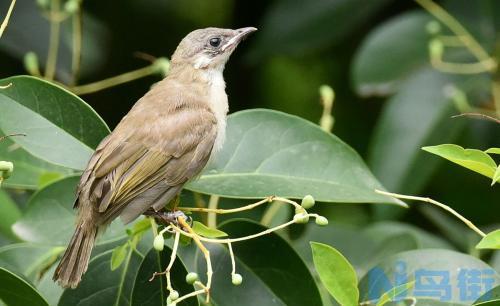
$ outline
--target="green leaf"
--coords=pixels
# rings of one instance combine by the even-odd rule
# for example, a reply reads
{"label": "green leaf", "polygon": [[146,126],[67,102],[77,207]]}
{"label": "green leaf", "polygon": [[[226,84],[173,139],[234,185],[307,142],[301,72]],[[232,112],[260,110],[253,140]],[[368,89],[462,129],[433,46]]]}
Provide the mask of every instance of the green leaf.
{"label": "green leaf", "polygon": [[225,237],[228,235],[227,234],[220,230],[208,227],[202,223],[195,221],[194,220],[192,228],[198,235],[209,238],[214,238]]}
{"label": "green leaf", "polygon": [[415,281],[411,281],[411,282],[397,286],[384,293],[379,300],[376,305],[377,306],[381,306],[385,305],[389,302],[394,300],[394,299],[398,298],[399,295],[406,293],[409,289],[413,288]]}
{"label": "green leaf", "polygon": [[359,297],[359,292],[357,286],[357,278],[355,270],[344,256],[338,251],[332,247],[327,245],[315,242],[311,242],[311,246],[315,268],[323,284],[339,304],[347,306],[354,306],[358,305]]}
{"label": "green leaf", "polygon": [[485,293],[475,301],[472,305],[475,306],[496,306],[500,305],[500,285],[493,288],[487,292]]}
{"label": "green leaf", "polygon": [[41,273],[46,270],[49,265],[54,262],[58,254],[62,252],[64,248],[39,245],[31,243],[17,243],[0,247],[0,266],[4,267],[25,277],[34,283],[39,278]]}
{"label": "green leaf", "polygon": [[[231,263],[228,250],[223,246],[216,244],[208,244],[214,269],[213,282],[211,296],[214,304],[220,306],[232,306],[236,305],[243,306],[289,306],[322,305],[318,289],[310,272],[302,260],[286,241],[274,233],[258,238],[232,244],[236,259],[236,273],[242,274],[243,282],[240,286],[236,287],[231,283]],[[221,225],[220,228],[230,236],[236,238],[263,231],[267,228],[253,222],[238,220],[233,220]],[[197,273],[201,276],[206,275],[206,268],[205,261],[202,256],[198,256],[197,267]]]}
{"label": "green leaf", "polygon": [[251,198],[262,198],[273,194],[290,198],[302,198],[309,193],[318,201],[329,202],[364,203],[388,203],[401,204],[401,202],[375,193],[374,189],[383,188],[371,173],[357,153],[338,138],[321,130],[318,126],[298,117],[271,110],[258,109],[235,113],[228,118],[227,139],[223,149],[205,170],[199,179],[189,184],[187,188],[197,192],[220,195],[226,197]]}
{"label": "green leaf", "polygon": [[500,249],[500,229],[494,231],[489,233],[484,237],[482,239],[476,246],[477,249]]}
{"label": "green leaf", "polygon": [[5,134],[24,133],[27,137],[12,137],[11,140],[19,144],[26,150],[35,156],[55,164],[78,170],[84,169],[94,149],[103,138],[109,134],[109,129],[104,122],[93,109],[78,97],[62,88],[43,80],[27,76],[15,76],[0,81],[1,86],[12,82],[12,86],[0,91],[0,128]]}
{"label": "green leaf", "polygon": [[465,149],[460,146],[453,144],[442,144],[442,145],[423,147],[423,150],[439,156],[451,161],[464,167],[488,177],[493,178],[497,166],[494,160],[489,155],[482,151],[474,149]]}
{"label": "green leaf", "polygon": [[492,154],[500,154],[500,148],[490,148],[486,150],[485,153]]}
{"label": "green leaf", "polygon": [[[38,158],[30,154],[19,145],[7,138],[0,141],[0,159],[10,161],[14,163],[15,170],[10,178],[2,183],[2,186],[8,188],[34,189],[38,189],[42,177],[49,173],[57,173],[63,176],[71,175],[74,171],[70,169],[52,164]],[[0,137],[5,136],[0,130]],[[15,136],[19,138],[24,136]]]}
{"label": "green leaf", "polygon": [[40,294],[34,287],[24,280],[18,276],[11,272],[1,267],[0,268],[0,284],[2,284],[0,287],[0,299],[4,302],[9,306],[23,306],[27,305],[34,306],[48,306],[48,304]]}
{"label": "green leaf", "polygon": [[[437,249],[424,249],[402,252],[386,258],[364,276],[359,283],[361,301],[377,300],[389,289],[415,280],[415,287],[408,291],[408,296],[415,296],[417,300],[417,305],[434,305],[426,301],[435,301],[443,297],[445,305],[469,305],[473,302],[469,296],[468,300],[461,294],[459,289],[470,276],[479,273],[481,278],[488,282],[500,283],[500,275],[489,266],[475,257],[453,251]],[[425,292],[425,284],[429,284],[430,277],[437,282],[438,274],[440,280],[446,279],[446,286],[450,288],[449,297],[446,291],[440,289],[438,297]],[[487,286],[481,286],[477,293],[482,294]]]}
{"label": "green leaf", "polygon": [[[255,56],[286,53],[301,54],[324,47],[337,42],[346,37],[365,22],[387,4],[391,0],[379,0],[367,2],[360,0],[339,0],[335,1],[317,0],[313,2],[297,0],[282,0],[274,3],[267,12],[262,23],[253,52]],[[360,7],[364,9],[353,15],[352,11]],[[337,26],[326,26],[334,19]]]}
{"label": "green leaf", "polygon": [[494,185],[495,183],[500,181],[500,165],[497,166],[499,167],[497,167],[495,172],[493,176],[491,185]]}
{"label": "green leaf", "polygon": [[354,85],[358,93],[365,96],[374,95],[387,95],[395,92],[402,86],[402,81],[428,62],[427,44],[429,37],[425,30],[425,26],[428,21],[432,20],[428,14],[420,11],[414,11],[398,15],[383,24],[372,31],[364,41],[360,49],[355,58],[352,72]]}
{"label": "green leaf", "polygon": [[[168,246],[162,252],[158,252],[152,249],[148,252],[140,264],[139,270],[136,275],[130,305],[133,306],[147,306],[166,305],[166,301],[168,294],[166,288],[166,280],[164,276],[157,276],[153,281],[149,281],[154,272],[160,272],[165,270],[169,262],[171,254],[171,250]],[[171,279],[174,290],[178,291],[180,296],[193,292],[195,290],[193,286],[186,283],[185,278],[188,272],[180,258],[178,256],[171,270]],[[195,306],[199,305],[197,298],[190,298],[176,305],[181,306]]]}
{"label": "green leaf", "polygon": [[112,253],[111,262],[111,271],[113,271],[120,267],[123,262],[124,262],[126,258],[129,245],[128,242],[115,248]]}
{"label": "green leaf", "polygon": [[18,238],[12,233],[11,227],[21,216],[21,212],[16,204],[4,190],[0,190],[0,216],[2,216],[2,219],[0,223],[0,234],[12,240],[16,240]]}
{"label": "green leaf", "polygon": [[[47,186],[36,193],[31,197],[28,203],[27,209],[24,214],[13,226],[14,233],[20,238],[26,241],[48,245],[58,246],[65,245],[69,241],[74,229],[75,219],[73,207],[75,199],[75,192],[79,177],[75,176],[71,176],[55,182]],[[105,243],[109,241],[125,235],[124,227],[120,220],[115,220],[107,229],[105,233],[98,241],[98,243]]]}
{"label": "green leaf", "polygon": [[387,189],[406,194],[418,193],[433,173],[440,161],[429,157],[419,149],[430,143],[440,143],[453,141],[461,130],[465,121],[458,121],[450,118],[455,111],[452,101],[444,95],[443,90],[449,83],[455,80],[448,76],[431,69],[425,69],[415,73],[401,84],[399,91],[386,102],[380,118],[377,123],[370,145],[370,149],[368,161],[375,175]]}
{"label": "green leaf", "polygon": [[[136,278],[142,262],[146,256],[147,252],[151,249],[152,243],[152,239],[142,239],[135,250],[128,248],[126,259],[122,265],[117,269],[113,271],[110,270],[112,253],[112,250],[106,251],[98,255],[91,259],[87,272],[83,276],[82,281],[76,289],[65,289],[57,306],[94,305],[102,305],[129,306],[131,299]],[[145,237],[151,238],[149,235]]]}

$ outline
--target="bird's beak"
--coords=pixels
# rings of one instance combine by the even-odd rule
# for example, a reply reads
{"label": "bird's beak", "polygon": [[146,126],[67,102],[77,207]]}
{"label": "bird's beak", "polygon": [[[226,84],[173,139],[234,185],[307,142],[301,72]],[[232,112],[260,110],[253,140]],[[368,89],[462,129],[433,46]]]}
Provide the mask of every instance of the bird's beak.
{"label": "bird's beak", "polygon": [[234,30],[236,34],[221,48],[223,52],[224,51],[229,48],[235,46],[245,38],[251,33],[257,31],[257,28],[253,27],[244,27],[246,28],[242,28],[235,30]]}

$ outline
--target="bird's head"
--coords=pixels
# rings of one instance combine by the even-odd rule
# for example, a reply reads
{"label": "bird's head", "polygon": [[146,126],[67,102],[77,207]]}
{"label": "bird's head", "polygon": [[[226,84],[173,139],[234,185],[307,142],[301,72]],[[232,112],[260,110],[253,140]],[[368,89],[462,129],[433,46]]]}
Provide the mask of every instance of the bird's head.
{"label": "bird's head", "polygon": [[246,27],[234,30],[218,28],[206,28],[196,30],[190,33],[181,41],[173,55],[171,60],[172,64],[177,64],[190,65],[196,69],[215,69],[222,70],[229,57],[241,41],[251,33],[257,30],[255,27]]}

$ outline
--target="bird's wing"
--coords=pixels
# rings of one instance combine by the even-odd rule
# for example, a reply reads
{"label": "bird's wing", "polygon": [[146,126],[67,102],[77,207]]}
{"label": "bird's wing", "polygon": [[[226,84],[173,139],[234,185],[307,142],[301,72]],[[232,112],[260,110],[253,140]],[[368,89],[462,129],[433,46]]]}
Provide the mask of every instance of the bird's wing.
{"label": "bird's wing", "polygon": [[165,111],[160,111],[146,102],[138,105],[125,117],[112,134],[103,140],[91,159],[87,169],[82,176],[78,189],[78,205],[91,205],[103,225],[120,215],[125,223],[132,221],[150,207],[160,209],[179,192],[183,185],[201,171],[209,159],[217,133],[217,122],[214,115],[204,103],[181,103],[177,100],[175,108]]}

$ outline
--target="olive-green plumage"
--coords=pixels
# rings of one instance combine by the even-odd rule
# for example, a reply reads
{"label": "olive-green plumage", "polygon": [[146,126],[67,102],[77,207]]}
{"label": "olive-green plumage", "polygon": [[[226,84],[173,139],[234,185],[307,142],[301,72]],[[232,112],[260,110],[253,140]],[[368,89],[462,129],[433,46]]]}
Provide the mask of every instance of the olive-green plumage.
{"label": "olive-green plumage", "polygon": [[246,28],[237,30],[210,28],[193,31],[183,39],[172,57],[169,75],[153,87],[145,96],[141,98],[121,121],[112,133],[102,141],[91,158],[78,186],[75,206],[78,210],[76,230],[54,274],[54,279],[64,287],[76,287],[87,267],[96,236],[105,229],[108,224],[118,216],[126,223],[132,221],[150,208],[160,210],[174,197],[179,193],[185,183],[199,174],[213,153],[220,148],[224,137],[226,112],[228,108],[222,75],[225,62],[242,38],[256,29]]}

